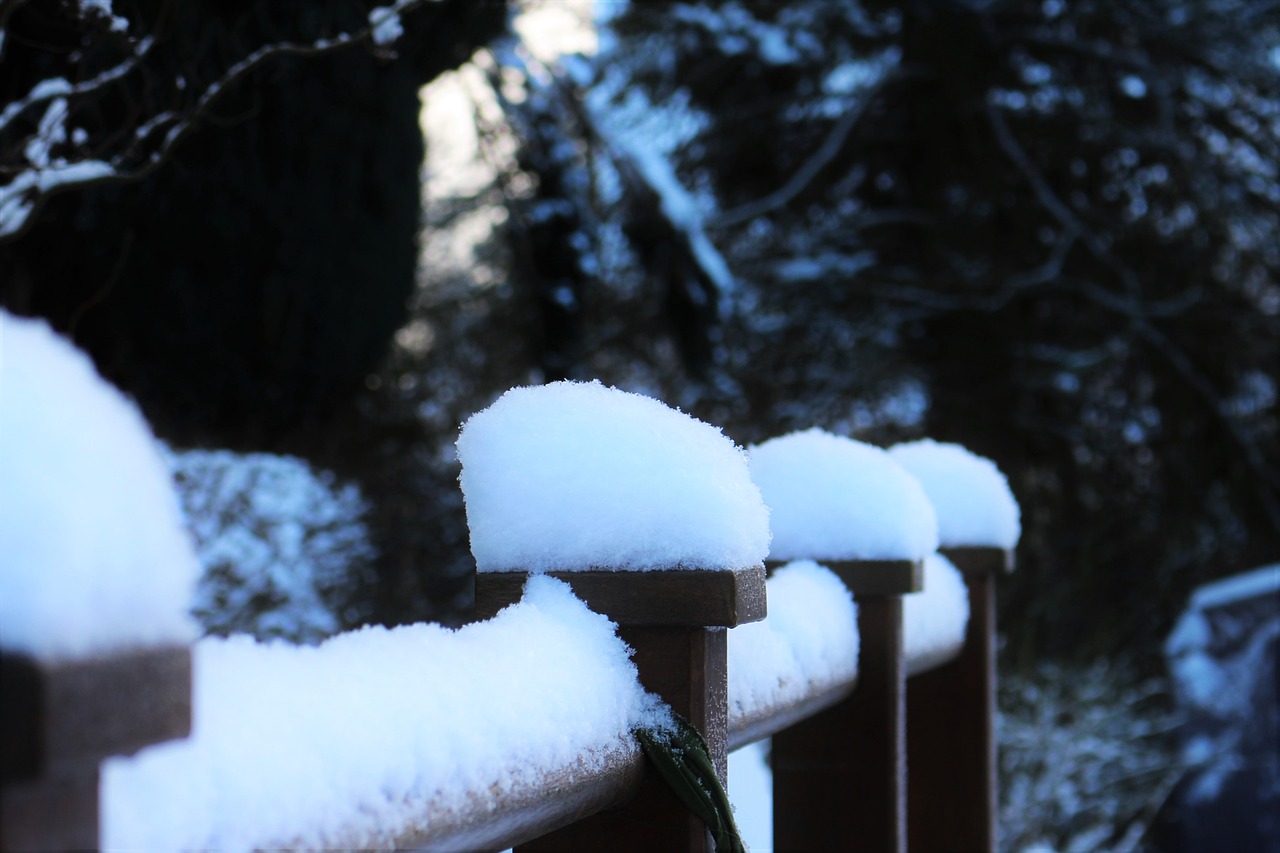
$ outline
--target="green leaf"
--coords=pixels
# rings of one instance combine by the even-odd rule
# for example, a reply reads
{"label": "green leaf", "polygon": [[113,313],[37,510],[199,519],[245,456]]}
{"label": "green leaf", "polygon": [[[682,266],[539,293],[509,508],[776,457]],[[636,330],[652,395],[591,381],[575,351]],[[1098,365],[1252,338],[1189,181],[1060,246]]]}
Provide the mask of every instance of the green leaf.
{"label": "green leaf", "polygon": [[659,726],[637,729],[635,733],[650,763],[686,807],[704,822],[712,834],[718,853],[747,853],[735,822],[728,797],[720,781],[705,741],[695,727],[686,718],[671,712],[673,727]]}

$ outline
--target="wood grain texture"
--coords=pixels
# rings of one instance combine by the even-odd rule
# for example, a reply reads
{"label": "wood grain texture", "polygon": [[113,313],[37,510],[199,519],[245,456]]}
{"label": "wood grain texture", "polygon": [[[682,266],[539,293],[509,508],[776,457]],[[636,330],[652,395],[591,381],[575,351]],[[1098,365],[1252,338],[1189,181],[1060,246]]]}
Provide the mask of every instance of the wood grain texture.
{"label": "wood grain texture", "polygon": [[[816,559],[819,564],[828,568],[840,578],[854,596],[887,595],[899,595],[922,591],[923,587],[923,560],[832,560]],[[766,560],[766,568],[769,573],[785,565],[784,561]]]}
{"label": "wood grain texture", "polygon": [[906,847],[906,771],[904,705],[905,674],[902,641],[902,601],[900,596],[869,596],[858,599],[860,649],[858,684],[849,699],[775,734],[772,743],[774,790],[774,843],[776,851],[904,851]]}
{"label": "wood grain texture", "polygon": [[[674,711],[686,717],[704,736],[723,784],[727,779],[727,631],[722,628],[694,628],[678,626],[623,626],[618,635],[635,650],[634,658],[642,685],[668,703]],[[635,798],[618,810],[598,814],[517,848],[522,853],[536,851],[693,851],[709,853],[715,848],[705,825],[680,802],[656,773],[647,773]]]}
{"label": "wood grain texture", "polygon": [[908,762],[911,769],[908,789],[909,843],[913,851],[995,851],[996,835],[997,776],[994,725],[996,698],[995,619],[995,592],[997,579],[1012,562],[1007,553],[997,549],[967,549],[952,560],[960,569],[968,590],[970,614],[964,645],[957,659],[910,679],[907,685]]}
{"label": "wood grain texture", "polygon": [[1013,571],[1015,563],[1013,551],[993,547],[980,546],[942,547],[938,551],[964,573],[982,572],[996,575],[1007,574]]}
{"label": "wood grain texture", "polygon": [[4,784],[62,774],[98,764],[105,757],[130,754],[145,746],[189,735],[191,723],[191,653],[186,646],[126,652],[106,658],[49,663],[18,655],[0,654],[0,781]]}
{"label": "wood grain texture", "polygon": [[83,768],[76,772],[28,782],[17,782],[0,786],[0,853],[13,851],[92,850],[99,848],[99,772],[96,765]]}
{"label": "wood grain texture", "polygon": [[808,693],[790,702],[773,706],[754,709],[751,714],[736,718],[730,716],[728,740],[731,752],[749,744],[774,736],[778,732],[839,703],[847,699],[855,688],[855,678],[826,685],[816,686]]}
{"label": "wood grain texture", "polygon": [[[447,808],[433,799],[410,805],[420,817],[406,825],[388,827],[384,834],[331,839],[327,849],[374,850],[418,850],[433,853],[463,853],[467,851],[498,850],[535,839],[601,811],[633,800],[645,776],[645,759],[637,743],[629,737],[623,742],[611,745],[592,755],[580,757],[574,765],[558,769],[536,778],[522,778],[513,785],[499,790],[473,792],[466,806]],[[314,842],[285,839],[270,848],[288,850],[314,848]]]}
{"label": "wood grain texture", "polygon": [[[730,570],[679,569],[644,571],[610,571],[596,570],[546,573],[569,584],[577,597],[595,612],[604,614],[620,625],[650,625],[730,627],[763,619],[767,611],[764,568],[759,566]],[[528,577],[526,572],[482,572],[475,575],[475,620],[489,619],[503,608],[519,600]]]}

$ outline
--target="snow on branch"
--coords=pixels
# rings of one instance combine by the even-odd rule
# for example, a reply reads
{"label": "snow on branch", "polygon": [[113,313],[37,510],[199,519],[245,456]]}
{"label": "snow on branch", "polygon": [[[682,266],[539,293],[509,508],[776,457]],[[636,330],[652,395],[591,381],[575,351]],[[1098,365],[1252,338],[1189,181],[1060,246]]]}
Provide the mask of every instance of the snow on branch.
{"label": "snow on branch", "polygon": [[[0,106],[0,242],[20,238],[45,200],[59,193],[103,182],[127,182],[141,179],[166,162],[173,149],[202,119],[221,95],[264,62],[283,56],[310,56],[329,52],[356,43],[368,43],[385,50],[403,34],[402,16],[427,0],[399,0],[375,7],[369,14],[367,27],[306,41],[278,41],[261,45],[230,64],[197,94],[187,93],[188,79],[177,73],[159,83],[182,108],[142,110],[131,117],[127,126],[103,127],[91,132],[75,122],[143,68],[156,43],[153,38],[128,32],[137,24],[113,13],[109,0],[81,0],[78,18],[86,45],[99,46],[109,43],[124,54],[117,62],[79,82],[72,82],[78,57],[89,53],[89,49],[74,52],[66,75],[52,75],[33,83],[24,96]],[[11,15],[20,3],[0,3],[0,72],[4,72],[5,48]]]}

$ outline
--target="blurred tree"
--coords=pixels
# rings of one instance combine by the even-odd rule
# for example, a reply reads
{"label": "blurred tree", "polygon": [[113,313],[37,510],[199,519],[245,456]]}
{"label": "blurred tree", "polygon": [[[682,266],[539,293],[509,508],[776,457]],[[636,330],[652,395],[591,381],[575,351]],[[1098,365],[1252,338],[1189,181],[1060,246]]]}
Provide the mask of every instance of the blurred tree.
{"label": "blurred tree", "polygon": [[361,483],[372,502],[366,522],[378,551],[376,585],[355,577],[361,614],[390,624],[440,615],[458,593],[458,557],[440,564],[441,581],[424,558],[443,545],[465,554],[465,529],[436,530],[431,496],[446,485],[423,473],[422,458],[433,459],[413,409],[363,391],[406,315],[416,278],[420,232],[422,144],[419,91],[424,82],[461,63],[507,23],[503,0],[222,2],[159,0],[0,0],[0,303],[20,313],[44,315],[93,355],[104,374],[137,398],[158,432],[174,444],[292,451]]}
{"label": "blurred tree", "polygon": [[[686,316],[716,352],[690,363],[706,380],[692,385],[672,376],[657,347],[645,354],[668,397],[750,441],[810,423],[884,442],[924,431],[996,459],[1024,506],[1023,568],[1008,586],[1005,603],[1015,651],[1088,655],[1142,639],[1148,655],[1194,584],[1272,558],[1280,549],[1280,446],[1276,405],[1280,339],[1280,16],[1267,0],[1062,2],[923,0],[773,4],[729,2],[630,5],[608,22],[607,48],[586,70],[569,63],[572,79],[587,85],[588,142],[605,155],[602,230],[623,218],[633,255],[605,272],[595,302],[622,305],[673,235],[708,235],[735,275],[704,289],[701,299],[716,309]],[[617,366],[616,321],[583,333],[584,372],[628,380]],[[692,219],[665,202],[646,206],[648,227],[637,227],[629,169],[639,163],[646,188],[667,199],[673,183],[698,210]],[[665,162],[671,181],[645,163]]]}
{"label": "blurred tree", "polygon": [[0,147],[8,177],[0,233],[0,303],[21,312],[44,315],[91,352],[104,374],[133,393],[162,434],[177,440],[264,447],[284,429],[328,411],[376,366],[393,331],[402,324],[416,273],[422,155],[418,91],[426,81],[460,62],[506,22],[503,4],[395,2],[178,3],[167,0],[35,3],[8,0],[0,7],[3,30]]}

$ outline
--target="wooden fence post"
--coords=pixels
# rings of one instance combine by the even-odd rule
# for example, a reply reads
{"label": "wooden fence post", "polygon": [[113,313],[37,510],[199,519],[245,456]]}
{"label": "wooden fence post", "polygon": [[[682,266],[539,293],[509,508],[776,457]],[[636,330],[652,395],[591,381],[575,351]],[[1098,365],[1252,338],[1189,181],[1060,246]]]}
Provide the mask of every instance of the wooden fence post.
{"label": "wooden fence post", "polygon": [[[619,623],[619,636],[632,647],[642,686],[666,700],[676,712],[688,718],[706,739],[722,782],[727,782],[727,628],[764,618],[766,610],[764,570],[762,566],[739,570],[599,571],[549,573],[568,583],[589,608]],[[708,853],[715,848],[704,825],[681,804],[657,775],[647,773],[638,795],[619,809],[594,815],[518,847],[517,851],[695,851]],[[520,597],[527,573],[479,573],[476,577],[476,618],[487,618]]]}
{"label": "wooden fence post", "polygon": [[913,677],[908,684],[907,714],[909,779],[909,843],[912,851],[995,851],[996,840],[997,774],[994,726],[996,673],[995,648],[995,586],[998,575],[1012,568],[1012,552],[997,548],[941,548],[941,552],[960,570],[968,591],[970,615],[962,650],[954,660]]}
{"label": "wooden fence post", "polygon": [[0,851],[97,849],[101,846],[99,807],[99,765],[105,757],[130,754],[147,745],[188,736],[191,724],[191,655],[184,646],[129,652],[99,659],[47,663],[22,655],[0,653]]}
{"label": "wooden fence post", "polygon": [[906,842],[906,757],[904,739],[904,699],[905,669],[903,653],[902,595],[922,589],[923,563],[918,561],[823,561],[847,585],[857,602],[860,646],[857,684],[850,698],[773,736],[772,745],[774,800],[774,843],[776,851],[904,851]]}

